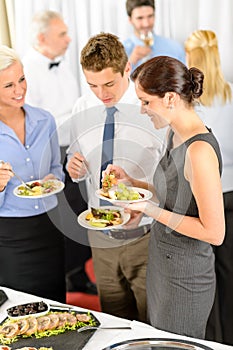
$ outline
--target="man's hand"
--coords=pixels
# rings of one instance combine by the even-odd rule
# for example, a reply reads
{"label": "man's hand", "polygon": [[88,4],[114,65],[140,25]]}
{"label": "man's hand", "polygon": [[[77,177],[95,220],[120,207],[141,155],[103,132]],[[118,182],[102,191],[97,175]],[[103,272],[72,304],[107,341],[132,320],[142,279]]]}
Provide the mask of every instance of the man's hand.
{"label": "man's hand", "polygon": [[85,158],[79,153],[77,151],[69,161],[67,167],[68,172],[71,178],[76,179],[84,177],[87,173],[87,169],[86,165],[84,166],[84,161],[85,163],[86,164]]}
{"label": "man's hand", "polygon": [[138,61],[147,56],[151,53],[151,48],[148,46],[135,46],[129,59],[132,64],[135,65],[136,65]]}

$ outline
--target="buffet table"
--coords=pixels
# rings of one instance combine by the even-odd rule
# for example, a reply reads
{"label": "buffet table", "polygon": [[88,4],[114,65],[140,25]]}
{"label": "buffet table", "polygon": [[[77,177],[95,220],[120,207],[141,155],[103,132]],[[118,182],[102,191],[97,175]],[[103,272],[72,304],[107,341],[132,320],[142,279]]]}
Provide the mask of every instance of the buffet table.
{"label": "buffet table", "polygon": [[[214,350],[233,350],[233,347],[213,342],[195,339],[182,336],[158,330],[146,324],[135,321],[130,321],[103,313],[94,311],[91,311],[94,316],[99,320],[102,326],[110,327],[111,326],[131,326],[132,329],[126,329],[122,330],[116,329],[111,330],[109,329],[98,329],[89,340],[87,344],[83,348],[83,350],[101,350],[108,346],[125,340],[145,338],[170,338],[180,340],[187,340],[205,345]],[[7,317],[6,310],[7,308],[13,305],[22,304],[29,302],[40,301],[41,298],[28,294],[13,290],[8,288],[0,287],[0,288],[6,292],[8,299],[0,308],[0,323]],[[73,308],[79,312],[88,310],[74,306]],[[49,300],[43,299],[49,303],[60,305],[59,303]]]}

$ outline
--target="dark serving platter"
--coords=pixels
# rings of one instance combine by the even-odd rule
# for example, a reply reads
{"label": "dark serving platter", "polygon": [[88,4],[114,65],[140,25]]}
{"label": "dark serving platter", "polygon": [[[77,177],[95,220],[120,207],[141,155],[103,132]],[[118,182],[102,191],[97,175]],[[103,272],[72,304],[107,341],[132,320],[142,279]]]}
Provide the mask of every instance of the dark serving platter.
{"label": "dark serving platter", "polygon": [[[69,330],[64,333],[55,335],[48,337],[39,338],[39,339],[32,335],[32,337],[28,338],[20,338],[15,342],[8,345],[12,350],[25,347],[33,347],[37,348],[44,347],[51,347],[55,350],[81,350],[85,345],[91,337],[92,337],[96,330],[90,330],[83,332],[78,333],[77,330]],[[100,324],[99,320],[91,313],[88,314],[94,319],[96,325],[99,326]],[[50,308],[50,311],[62,311],[64,310],[58,309]],[[85,312],[81,312],[74,310],[71,311],[80,314],[86,314]],[[3,324],[6,320],[6,319],[0,323]],[[3,345],[0,341],[0,345]]]}
{"label": "dark serving platter", "polygon": [[173,349],[182,350],[214,350],[202,344],[196,342],[185,340],[174,339],[160,338],[144,338],[142,339],[136,339],[128,340],[118,343],[109,346],[101,350],[130,350],[128,349],[135,350],[175,350]]}

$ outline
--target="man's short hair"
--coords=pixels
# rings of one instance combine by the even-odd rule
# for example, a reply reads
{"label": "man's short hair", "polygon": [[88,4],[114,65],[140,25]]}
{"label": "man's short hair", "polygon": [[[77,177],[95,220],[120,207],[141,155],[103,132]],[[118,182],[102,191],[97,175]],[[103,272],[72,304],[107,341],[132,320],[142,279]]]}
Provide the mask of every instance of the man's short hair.
{"label": "man's short hair", "polygon": [[126,65],[128,61],[128,58],[123,45],[120,41],[118,37],[112,34],[108,33],[101,33],[92,37],[91,37],[87,43],[84,47],[81,52],[81,56],[80,60],[83,70],[86,70],[95,72],[99,72],[107,68],[112,68],[115,73],[120,72],[123,76]]}
{"label": "man's short hair", "polygon": [[153,0],[127,0],[126,3],[126,10],[129,17],[131,17],[132,13],[133,10],[138,7],[147,6],[151,6],[155,11],[155,1]]}
{"label": "man's short hair", "polygon": [[44,34],[49,30],[51,21],[54,19],[59,19],[63,20],[63,18],[61,14],[57,12],[49,10],[44,10],[46,11],[42,11],[35,14],[32,19],[30,32],[31,38],[31,42],[34,47],[38,47],[39,46],[38,35],[42,33]]}

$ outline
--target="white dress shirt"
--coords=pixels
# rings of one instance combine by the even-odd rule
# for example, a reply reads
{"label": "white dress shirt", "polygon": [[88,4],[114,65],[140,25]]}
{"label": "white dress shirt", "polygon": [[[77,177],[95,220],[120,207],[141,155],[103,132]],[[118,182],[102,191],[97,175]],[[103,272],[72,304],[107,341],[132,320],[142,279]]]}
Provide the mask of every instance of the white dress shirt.
{"label": "white dress shirt", "polygon": [[[196,110],[200,117],[202,119],[206,126],[210,128],[217,139],[219,143],[220,149],[222,155],[223,165],[223,170],[221,179],[222,183],[223,193],[233,191],[233,100],[223,105],[220,100],[216,98],[212,106],[210,107],[205,107],[201,105],[197,106]],[[233,97],[233,84],[230,84],[232,92]]]}
{"label": "white dress shirt", "polygon": [[[130,176],[152,183],[154,173],[164,147],[164,142],[165,130],[155,130],[153,125],[148,116],[140,114],[140,103],[136,95],[133,82],[131,82],[128,89],[118,104],[115,105],[118,110],[115,114],[114,154],[113,159],[114,164],[122,167]],[[71,144],[68,152],[70,158],[76,150],[86,158],[91,175],[86,181],[89,202],[89,206],[99,206],[99,201],[94,192],[99,189],[103,134],[106,115],[106,108],[101,101],[96,98],[94,94],[81,96],[77,101],[73,109],[71,125]]]}
{"label": "white dress shirt", "polygon": [[26,97],[26,103],[49,111],[55,118],[58,134],[60,146],[68,146],[70,142],[69,138],[70,132],[70,119],[73,106],[79,95],[77,82],[71,72],[63,57],[59,65],[59,66],[49,69],[49,64],[51,60],[34,49],[32,47],[23,58],[24,71],[28,87]]}

